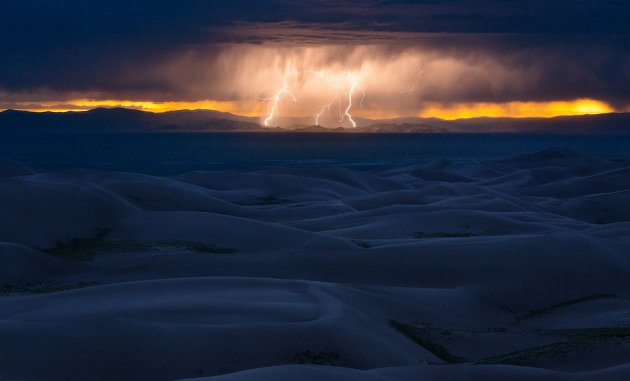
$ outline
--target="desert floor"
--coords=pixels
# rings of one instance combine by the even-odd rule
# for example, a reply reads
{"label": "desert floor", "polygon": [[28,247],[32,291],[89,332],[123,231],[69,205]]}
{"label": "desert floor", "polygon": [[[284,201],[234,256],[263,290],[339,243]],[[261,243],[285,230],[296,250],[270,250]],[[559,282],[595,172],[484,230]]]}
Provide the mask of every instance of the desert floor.
{"label": "desert floor", "polygon": [[295,166],[252,171],[191,172],[171,177],[88,170],[37,172],[13,162],[0,163],[0,380],[302,380],[630,380],[630,162],[601,160],[558,149],[498,159],[429,161],[412,165],[384,165],[353,169],[335,166]]}

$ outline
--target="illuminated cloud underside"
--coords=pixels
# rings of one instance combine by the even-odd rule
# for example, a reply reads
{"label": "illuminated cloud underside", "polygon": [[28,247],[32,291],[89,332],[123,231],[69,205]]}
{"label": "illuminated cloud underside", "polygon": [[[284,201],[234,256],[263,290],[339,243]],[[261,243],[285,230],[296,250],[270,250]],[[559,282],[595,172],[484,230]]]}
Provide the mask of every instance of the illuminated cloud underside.
{"label": "illuminated cloud underside", "polygon": [[[618,1],[538,1],[525,4],[507,1],[388,1],[276,0],[215,2],[209,1],[180,2],[116,1],[103,2],[38,2],[38,7],[23,1],[5,2],[3,10],[9,16],[2,25],[3,52],[0,56],[0,110],[9,108],[37,110],[81,110],[101,106],[121,106],[159,112],[176,109],[215,109],[255,117],[273,127],[287,116],[304,116],[303,122],[350,127],[355,117],[389,118],[421,115],[448,118],[483,116],[548,116],[630,110],[630,25],[627,21],[630,6]],[[278,97],[277,108],[270,102],[282,86],[286,77],[288,96]]]}
{"label": "illuminated cloud underside", "polygon": [[48,95],[46,99],[24,96],[18,100],[10,94],[1,97],[13,101],[0,103],[0,107],[37,111],[78,111],[101,107],[123,107],[155,112],[163,112],[184,109],[210,109],[259,118],[260,123],[272,127],[283,117],[303,117],[312,119],[307,123],[333,127],[353,127],[355,117],[378,119],[415,116],[449,119],[477,117],[545,117],[604,113],[624,110],[596,97],[582,96],[563,100],[543,99],[536,95],[546,78],[533,66],[517,66],[511,61],[479,54],[463,55],[428,49],[377,45],[346,46],[342,45],[298,46],[236,44],[223,47],[218,53],[205,51],[201,48],[184,48],[150,67],[120,75],[131,85],[159,81],[168,93],[148,94],[142,98],[128,97],[122,92],[80,97],[64,97],[63,93]]}

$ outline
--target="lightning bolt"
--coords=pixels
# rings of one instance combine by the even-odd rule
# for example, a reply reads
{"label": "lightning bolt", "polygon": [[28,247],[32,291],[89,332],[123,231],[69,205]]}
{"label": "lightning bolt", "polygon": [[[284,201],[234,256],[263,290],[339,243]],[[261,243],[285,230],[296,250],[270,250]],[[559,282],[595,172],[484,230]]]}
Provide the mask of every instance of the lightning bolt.
{"label": "lightning bolt", "polygon": [[[348,122],[353,128],[357,128],[357,123],[352,114],[358,103],[362,109],[366,94],[361,79],[370,77],[370,68],[364,68],[360,71],[348,71],[341,67],[335,66],[317,70],[309,70],[310,74],[317,76],[322,83],[315,84],[334,92],[328,102],[321,105],[313,115],[315,125],[320,125],[320,121],[326,115],[330,118],[339,116],[338,122]],[[278,116],[282,101],[286,98],[295,103],[297,99],[289,91],[288,78],[290,72],[292,80],[298,79],[298,83],[292,82],[292,89],[304,89],[305,77],[310,81],[313,77],[302,76],[302,71],[297,68],[292,61],[285,64],[283,83],[272,97],[257,99],[268,102],[267,113],[263,125],[268,128]],[[424,67],[420,58],[411,56],[408,61],[414,67],[403,70],[403,76],[412,77],[398,84],[393,84],[391,92],[398,92],[402,94],[411,94],[416,90],[424,74]],[[361,95],[360,102],[357,103],[359,91]]]}
{"label": "lightning bolt", "polygon": [[347,104],[342,113],[341,106],[341,99],[338,93],[335,95],[329,103],[323,105],[320,110],[315,116],[315,124],[319,126],[319,119],[323,116],[326,111],[330,112],[331,108],[336,101],[339,107],[340,122],[343,122],[347,118],[354,128],[356,128],[356,123],[351,114],[351,112],[353,105],[353,98],[356,91],[358,90],[362,92],[362,96],[360,106],[363,107],[363,103],[365,96],[365,91],[360,86],[359,78],[354,74],[350,72],[346,72],[346,81],[349,82],[340,84],[338,79],[335,83],[334,78],[329,71],[322,70],[314,73],[325,80],[336,92],[341,91],[345,92],[347,95]]}
{"label": "lightning bolt", "polygon": [[[413,93],[417,89],[418,85],[424,74],[424,67],[419,58],[409,58],[409,62],[415,66],[415,73],[413,82],[411,86],[405,89],[400,91],[401,94],[409,94]],[[401,87],[404,87],[404,84],[400,83]]]}
{"label": "lightning bolt", "polygon": [[323,105],[320,111],[316,114],[315,115],[315,125],[319,125],[319,120],[324,114],[327,110],[330,114],[330,110],[332,106],[335,102],[339,103],[339,99],[338,95],[334,95],[336,96],[327,104]]}
{"label": "lightning bolt", "polygon": [[293,102],[297,102],[297,100],[294,96],[289,93],[286,77],[283,82],[282,86],[276,93],[273,97],[269,98],[258,98],[265,101],[270,101],[271,106],[269,108],[269,113],[267,117],[264,121],[264,126],[268,127],[270,122],[272,121],[277,113],[279,105],[280,100],[284,97],[289,97]]}
{"label": "lightning bolt", "polygon": [[359,82],[357,77],[352,73],[346,73],[350,79],[350,88],[348,92],[348,103],[344,113],[341,120],[343,121],[344,117],[348,118],[354,128],[356,128],[356,124],[350,113],[350,111],[353,105],[352,100],[353,102],[353,94],[358,87],[363,94],[360,104],[363,108],[363,101],[365,97],[365,92],[359,86]]}

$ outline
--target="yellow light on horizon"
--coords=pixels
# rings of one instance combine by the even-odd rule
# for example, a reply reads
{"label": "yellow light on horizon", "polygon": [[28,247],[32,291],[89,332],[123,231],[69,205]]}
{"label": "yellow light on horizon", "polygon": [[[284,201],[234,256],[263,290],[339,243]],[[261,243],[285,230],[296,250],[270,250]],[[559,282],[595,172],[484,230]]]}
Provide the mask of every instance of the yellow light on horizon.
{"label": "yellow light on horizon", "polygon": [[420,117],[433,117],[450,120],[479,117],[512,117],[516,118],[535,117],[548,117],[608,113],[616,111],[611,106],[604,102],[592,99],[578,99],[573,101],[528,102],[484,103],[458,103],[449,105],[435,104],[431,104],[417,115]]}
{"label": "yellow light on horizon", "polygon": [[[571,101],[529,102],[510,102],[500,103],[478,102],[446,104],[438,103],[431,103],[421,111],[416,113],[383,109],[357,109],[356,116],[371,119],[384,119],[413,116],[422,117],[434,117],[447,120],[480,117],[513,117],[517,118],[532,117],[550,117],[566,115],[576,115],[610,113],[617,111],[605,102],[593,99],[578,99]],[[100,107],[121,107],[159,113],[181,110],[213,110],[251,117],[264,117],[268,112],[268,102],[259,100],[223,101],[204,100],[187,102],[179,101],[158,102],[154,101],[76,99],[67,101],[53,102],[36,102],[16,104],[16,109],[35,112],[60,112],[83,111]],[[301,109],[288,110],[281,116],[304,117],[312,117]]]}
{"label": "yellow light on horizon", "polygon": [[109,108],[121,107],[151,112],[159,113],[182,110],[195,110],[199,109],[226,112],[244,116],[258,117],[266,111],[266,105],[258,101],[219,101],[205,100],[188,102],[182,101],[170,101],[164,102],[144,101],[122,100],[101,100],[77,99],[60,102],[44,102],[30,103],[22,108],[17,105],[16,109],[34,112],[59,112],[86,111],[90,109],[102,107]]}

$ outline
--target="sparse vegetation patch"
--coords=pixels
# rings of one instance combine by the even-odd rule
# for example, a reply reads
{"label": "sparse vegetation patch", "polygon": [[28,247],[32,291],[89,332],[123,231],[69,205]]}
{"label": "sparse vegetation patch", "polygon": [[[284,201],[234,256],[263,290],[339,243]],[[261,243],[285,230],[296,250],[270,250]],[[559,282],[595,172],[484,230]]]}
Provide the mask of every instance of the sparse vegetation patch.
{"label": "sparse vegetation patch", "polygon": [[293,203],[293,201],[287,199],[277,198],[274,196],[266,196],[258,198],[256,204],[259,205],[277,205]]}
{"label": "sparse vegetation patch", "polygon": [[[626,342],[630,336],[630,328],[621,327],[605,328],[559,329],[509,330],[504,327],[499,327],[482,330],[463,330],[439,328],[417,322],[408,324],[390,320],[391,326],[448,364],[462,363],[479,364],[496,364],[526,366],[535,366],[541,361],[566,357],[572,353],[580,353],[596,351],[621,342]],[[533,346],[473,360],[468,360],[452,354],[448,348],[436,342],[436,340],[442,340],[448,342],[457,341],[461,338],[468,341],[473,340],[471,344],[477,342],[481,345],[489,339],[491,340],[499,334],[512,339],[517,346],[519,341],[524,337],[548,338],[548,344]]]}
{"label": "sparse vegetation patch", "polygon": [[315,351],[307,350],[297,353],[291,358],[290,362],[294,363],[305,364],[325,365],[329,366],[333,366],[337,365],[341,357],[338,353],[326,348],[321,351]]}
{"label": "sparse vegetation patch", "polygon": [[162,248],[172,248],[205,254],[227,254],[235,252],[235,249],[226,247],[211,245],[195,241],[177,240],[161,240],[153,241],[131,240],[110,240],[105,238],[111,230],[101,229],[93,237],[87,238],[75,238],[66,243],[62,242],[58,242],[54,247],[47,249],[43,249],[43,251],[54,256],[70,260],[85,261],[92,260],[93,256],[100,252],[139,252]]}
{"label": "sparse vegetation patch", "polygon": [[531,310],[520,316],[516,318],[518,322],[534,318],[541,316],[546,315],[556,310],[566,307],[584,302],[601,299],[621,299],[620,297],[615,295],[603,293],[596,293],[564,301],[550,305],[537,309]]}
{"label": "sparse vegetation patch", "polygon": [[18,294],[39,294],[57,292],[73,289],[88,287],[95,285],[98,282],[85,281],[73,282],[43,281],[42,282],[20,283],[21,284],[6,283],[0,284],[0,296],[4,296]]}
{"label": "sparse vegetation patch", "polygon": [[452,364],[465,362],[465,359],[452,354],[448,349],[441,345],[436,343],[430,339],[428,333],[432,328],[402,323],[394,320],[390,320],[389,323],[392,327],[430,352],[443,361],[448,364]]}
{"label": "sparse vegetation patch", "polygon": [[359,247],[365,249],[371,248],[372,247],[370,243],[364,240],[353,240],[352,242]]}
{"label": "sparse vegetation patch", "polygon": [[477,234],[466,232],[415,232],[414,234],[415,238],[421,239],[436,238],[459,238],[479,236]]}

